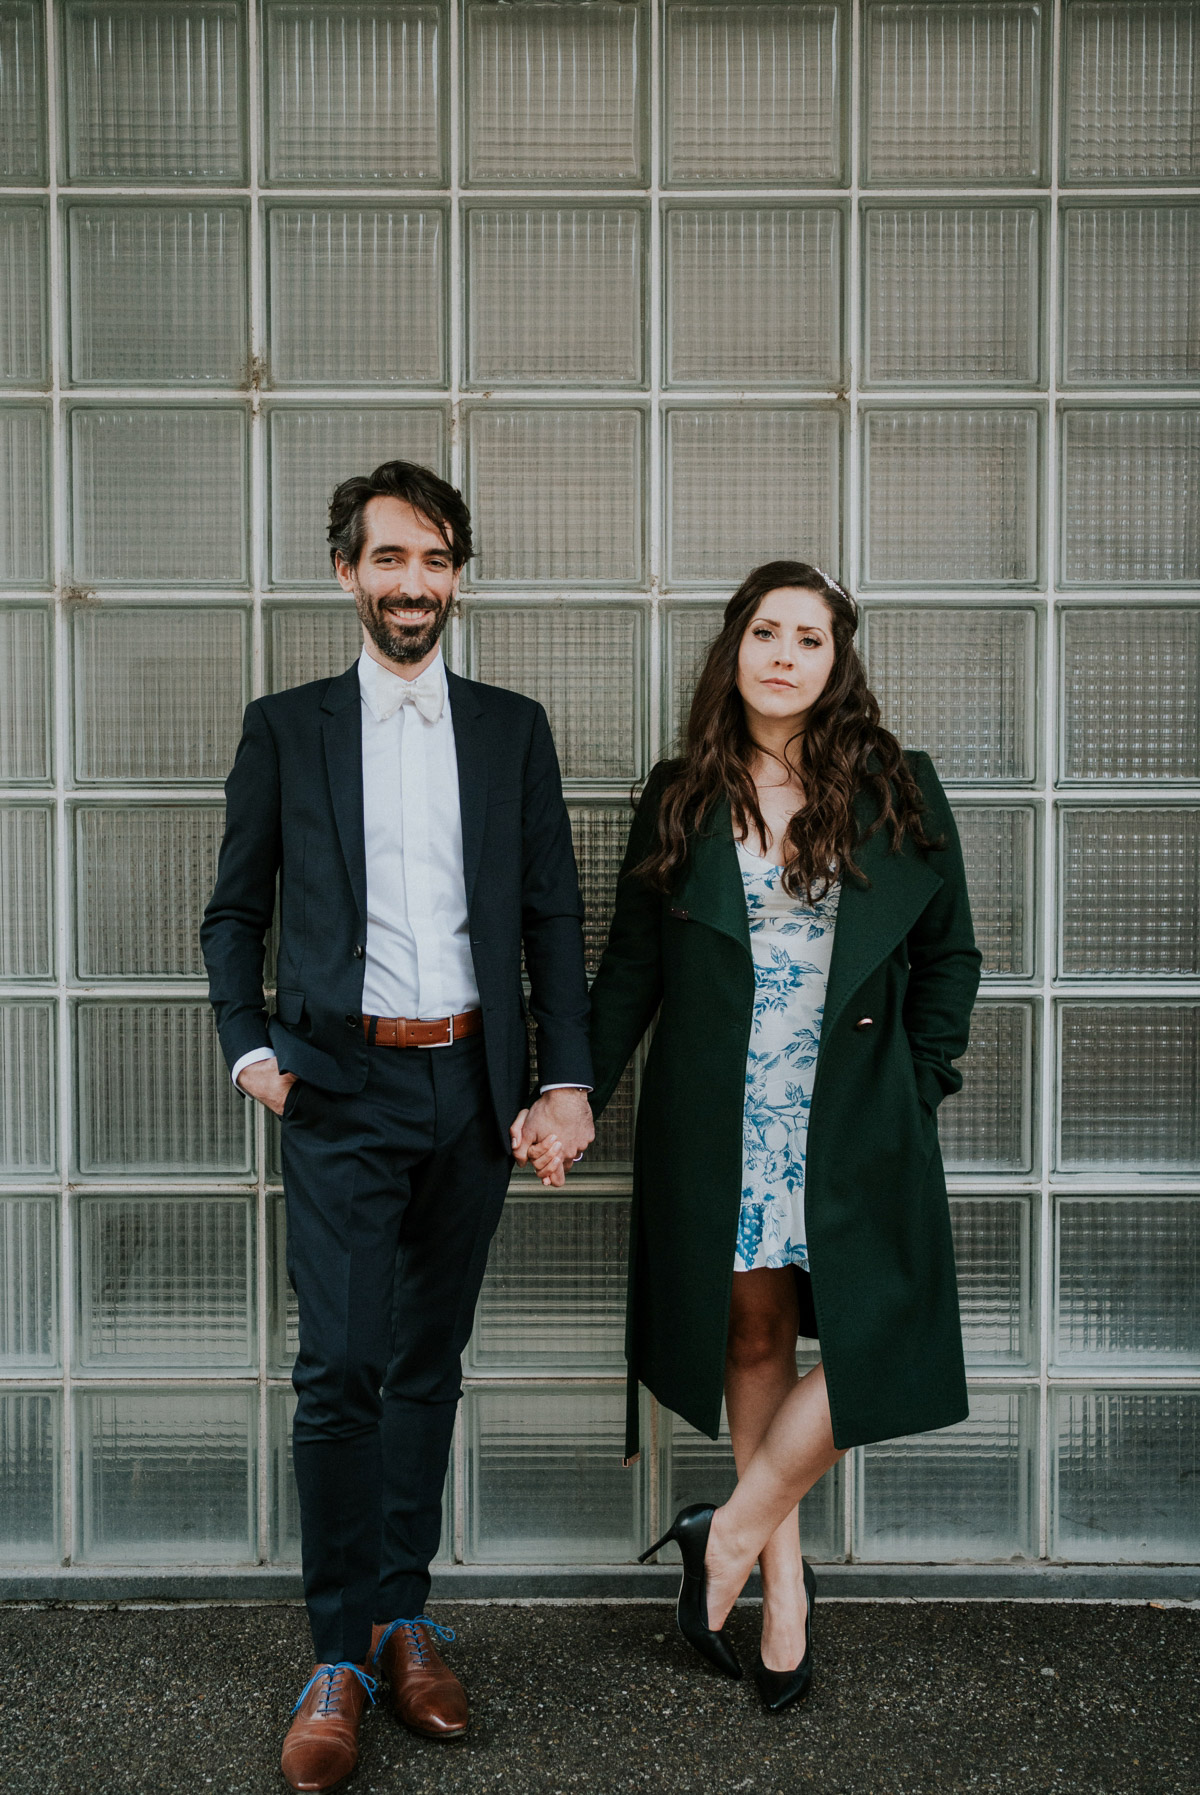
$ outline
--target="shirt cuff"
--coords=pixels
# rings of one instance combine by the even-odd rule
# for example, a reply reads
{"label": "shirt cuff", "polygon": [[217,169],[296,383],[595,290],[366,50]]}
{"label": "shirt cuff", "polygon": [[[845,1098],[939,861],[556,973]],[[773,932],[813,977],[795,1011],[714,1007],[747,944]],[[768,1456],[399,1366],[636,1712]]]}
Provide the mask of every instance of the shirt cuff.
{"label": "shirt cuff", "polygon": [[539,1094],[545,1094],[553,1090],[564,1089],[575,1090],[586,1093],[594,1088],[590,1085],[568,1083],[539,1085]]}
{"label": "shirt cuff", "polygon": [[240,1092],[239,1077],[241,1072],[251,1064],[276,1057],[271,1047],[261,1047],[249,1051],[240,1057],[235,1063],[230,1074],[235,1086]]}

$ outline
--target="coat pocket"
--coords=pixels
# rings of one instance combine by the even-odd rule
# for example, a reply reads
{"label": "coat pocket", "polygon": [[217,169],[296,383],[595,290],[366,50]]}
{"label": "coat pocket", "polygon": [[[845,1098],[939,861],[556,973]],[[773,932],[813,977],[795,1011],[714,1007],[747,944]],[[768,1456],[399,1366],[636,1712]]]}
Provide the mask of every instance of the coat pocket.
{"label": "coat pocket", "polygon": [[276,994],[275,1012],[279,1020],[286,1025],[293,1026],[298,1025],[303,1018],[305,1003],[305,994],[299,990],[279,989]]}

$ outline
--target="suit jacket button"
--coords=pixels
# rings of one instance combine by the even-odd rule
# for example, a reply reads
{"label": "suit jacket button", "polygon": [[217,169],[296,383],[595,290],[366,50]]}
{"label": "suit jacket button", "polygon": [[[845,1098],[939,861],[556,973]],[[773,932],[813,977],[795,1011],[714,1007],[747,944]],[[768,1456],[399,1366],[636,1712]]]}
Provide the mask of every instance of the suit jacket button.
{"label": "suit jacket button", "polygon": [[862,1030],[873,1026],[873,1019],[867,1015],[858,1020],[855,1024],[856,1029]]}
{"label": "suit jacket button", "polygon": [[361,1026],[361,1018],[353,1014],[346,1014],[345,1021],[347,1028],[356,1029]]}
{"label": "suit jacket button", "polygon": [[353,957],[356,959],[363,959],[365,951],[363,944],[356,944],[353,949]]}

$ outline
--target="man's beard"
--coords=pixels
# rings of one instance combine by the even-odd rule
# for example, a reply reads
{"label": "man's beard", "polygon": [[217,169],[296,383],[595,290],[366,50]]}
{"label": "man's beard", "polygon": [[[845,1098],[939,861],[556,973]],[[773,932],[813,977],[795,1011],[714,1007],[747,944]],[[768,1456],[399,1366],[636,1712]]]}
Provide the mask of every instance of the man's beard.
{"label": "man's beard", "polygon": [[413,664],[425,658],[436,646],[448,622],[453,600],[441,605],[431,598],[410,598],[397,607],[409,609],[425,608],[428,613],[428,623],[421,627],[390,624],[383,607],[388,601],[376,601],[355,582],[354,593],[357,614],[372,641],[385,657],[400,664]]}

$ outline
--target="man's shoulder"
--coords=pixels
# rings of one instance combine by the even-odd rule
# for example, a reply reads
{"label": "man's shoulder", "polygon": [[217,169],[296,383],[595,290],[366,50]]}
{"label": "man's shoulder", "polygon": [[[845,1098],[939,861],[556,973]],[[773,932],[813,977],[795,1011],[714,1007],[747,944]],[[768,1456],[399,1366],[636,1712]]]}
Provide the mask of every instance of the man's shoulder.
{"label": "man's shoulder", "polygon": [[321,710],[330,696],[347,698],[355,695],[357,684],[357,661],[350,668],[339,674],[321,678],[265,694],[255,701],[269,720],[295,719]]}
{"label": "man's shoulder", "polygon": [[512,689],[467,678],[448,669],[448,676],[465,696],[476,702],[489,715],[514,720],[522,717],[528,725],[542,708],[538,701]]}

